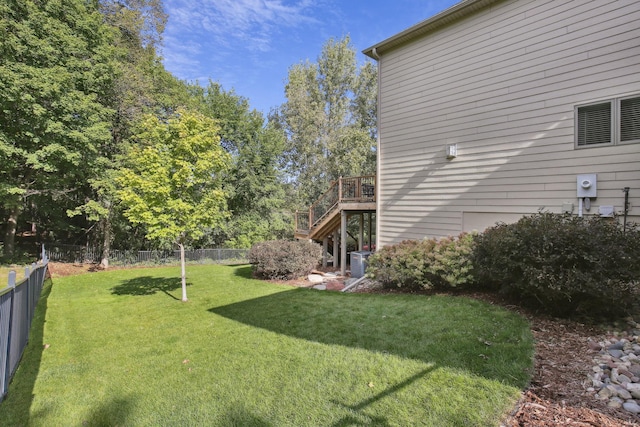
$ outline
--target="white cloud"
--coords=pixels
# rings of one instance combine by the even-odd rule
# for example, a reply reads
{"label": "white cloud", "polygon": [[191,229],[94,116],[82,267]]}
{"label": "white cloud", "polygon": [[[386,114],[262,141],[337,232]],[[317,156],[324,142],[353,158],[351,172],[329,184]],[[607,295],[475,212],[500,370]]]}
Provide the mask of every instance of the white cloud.
{"label": "white cloud", "polygon": [[318,22],[311,16],[312,2],[308,0],[289,2],[282,0],[215,0],[211,1],[193,0],[168,0],[166,6],[169,17],[168,32],[174,33],[178,32],[183,35],[192,34],[200,34],[211,39],[219,46],[230,48],[236,46],[241,46],[250,51],[265,51],[269,50],[271,39],[278,32]]}
{"label": "white cloud", "polygon": [[283,37],[294,39],[297,30],[321,24],[314,16],[327,0],[165,0],[165,9],[169,16],[164,36],[164,46],[163,53],[165,66],[180,78],[193,80],[203,75],[210,75],[217,79],[221,78],[226,82],[223,76],[231,76],[233,71],[229,61],[234,56],[233,62],[252,62],[254,68],[264,66],[264,57],[280,45]]}
{"label": "white cloud", "polygon": [[160,53],[163,58],[166,67],[177,77],[189,80],[195,80],[195,75],[200,73],[201,64],[198,58],[202,52],[202,48],[201,44],[195,41],[186,39],[179,39],[173,34],[169,33],[165,33],[164,38],[164,45]]}

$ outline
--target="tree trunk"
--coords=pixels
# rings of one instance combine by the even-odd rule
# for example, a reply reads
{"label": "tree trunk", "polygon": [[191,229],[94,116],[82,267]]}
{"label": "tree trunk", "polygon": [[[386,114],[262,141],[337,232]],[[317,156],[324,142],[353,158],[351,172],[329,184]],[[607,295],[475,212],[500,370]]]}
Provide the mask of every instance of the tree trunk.
{"label": "tree trunk", "polygon": [[7,260],[11,259],[15,254],[15,239],[17,228],[17,223],[20,212],[20,208],[17,204],[9,209],[9,216],[7,222],[5,233],[4,244],[4,258]]}
{"label": "tree trunk", "polygon": [[184,245],[181,243],[179,243],[181,263],[181,270],[182,292],[182,301],[185,302],[189,299],[187,299],[186,280],[186,275],[185,258]]}
{"label": "tree trunk", "polygon": [[109,213],[103,220],[103,241],[102,250],[101,265],[104,269],[108,269],[109,267],[110,246],[111,240],[111,217]]}

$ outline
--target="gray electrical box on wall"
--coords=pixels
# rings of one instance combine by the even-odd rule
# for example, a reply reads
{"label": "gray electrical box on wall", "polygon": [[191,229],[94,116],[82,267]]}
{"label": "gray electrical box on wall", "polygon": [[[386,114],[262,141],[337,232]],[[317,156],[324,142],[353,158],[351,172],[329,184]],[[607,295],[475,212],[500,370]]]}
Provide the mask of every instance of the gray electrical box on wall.
{"label": "gray electrical box on wall", "polygon": [[596,174],[582,174],[577,176],[577,198],[597,198],[597,178]]}

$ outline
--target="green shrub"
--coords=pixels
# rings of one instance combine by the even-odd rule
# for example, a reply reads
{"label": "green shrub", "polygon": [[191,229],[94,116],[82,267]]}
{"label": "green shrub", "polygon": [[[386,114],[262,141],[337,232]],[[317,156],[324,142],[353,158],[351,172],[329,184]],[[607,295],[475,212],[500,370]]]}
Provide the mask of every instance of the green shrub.
{"label": "green shrub", "polygon": [[557,315],[566,315],[581,311],[596,314],[617,313],[629,309],[636,300],[640,269],[640,234],[634,226],[625,235],[617,221],[597,217],[585,218],[547,213],[543,213],[523,218],[515,224],[500,224],[487,230],[476,238],[476,249],[473,257],[476,274],[479,280],[500,290],[517,296],[526,302],[540,306]]}
{"label": "green shrub", "polygon": [[383,247],[368,258],[367,276],[372,278],[379,282],[386,288],[398,288],[417,289],[430,287],[430,283],[425,274],[427,258],[426,254],[432,251],[435,244],[434,240],[406,240],[397,244]]}
{"label": "green shrub", "polygon": [[407,240],[394,245],[384,247],[369,258],[367,272],[368,276],[381,283],[384,287],[391,288],[426,289],[452,287],[474,283],[473,270],[473,265],[470,257],[473,251],[474,239],[472,234],[463,233],[457,238],[449,237],[438,240],[432,239],[425,239],[421,241]]}
{"label": "green shrub", "polygon": [[248,253],[248,260],[254,267],[254,272],[258,276],[270,279],[282,279],[286,280],[298,278],[307,274],[317,267],[322,257],[322,248],[317,244],[306,241],[293,241],[278,240],[259,243],[252,246]]}
{"label": "green shrub", "polygon": [[472,257],[475,244],[475,237],[476,233],[462,233],[457,238],[449,237],[438,240],[433,250],[429,255],[428,275],[436,278],[441,286],[455,287],[474,284],[475,280]]}

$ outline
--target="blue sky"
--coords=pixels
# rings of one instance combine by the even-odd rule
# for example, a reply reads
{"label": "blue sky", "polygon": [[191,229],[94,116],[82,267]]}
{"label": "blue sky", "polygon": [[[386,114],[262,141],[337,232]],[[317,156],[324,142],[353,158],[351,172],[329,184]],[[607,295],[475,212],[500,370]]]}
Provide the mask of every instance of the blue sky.
{"label": "blue sky", "polygon": [[166,69],[179,78],[206,85],[209,79],[220,83],[225,90],[234,90],[237,94],[249,99],[250,106],[265,113],[284,102],[284,87],[288,71],[292,65],[309,60],[315,62],[324,43],[331,38],[340,39],[348,34],[358,54],[359,64],[367,60],[361,51],[455,4],[459,0],[165,0],[164,5],[169,18],[164,35],[164,46],[161,52]]}

